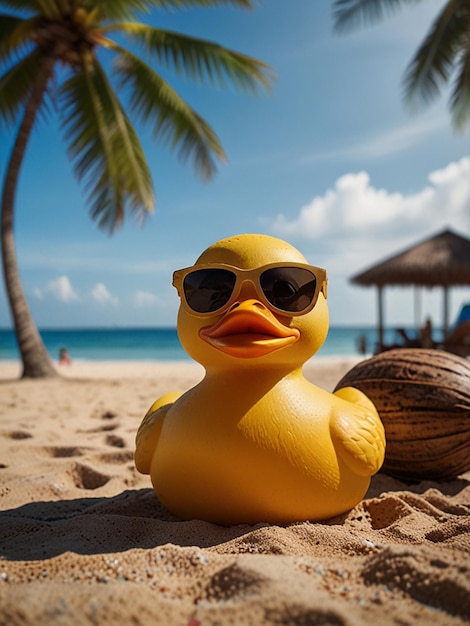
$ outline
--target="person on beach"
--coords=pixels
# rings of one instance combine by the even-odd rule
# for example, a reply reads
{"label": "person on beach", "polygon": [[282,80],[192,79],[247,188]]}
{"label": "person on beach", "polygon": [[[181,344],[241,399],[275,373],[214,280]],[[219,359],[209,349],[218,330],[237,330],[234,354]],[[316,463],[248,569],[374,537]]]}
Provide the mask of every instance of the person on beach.
{"label": "person on beach", "polygon": [[73,362],[72,361],[66,349],[67,348],[61,348],[59,352],[59,357],[58,364],[61,365],[69,365]]}
{"label": "person on beach", "polygon": [[421,348],[434,348],[434,342],[432,336],[433,329],[432,326],[432,321],[430,317],[428,317],[425,322],[424,326],[420,329],[421,341]]}

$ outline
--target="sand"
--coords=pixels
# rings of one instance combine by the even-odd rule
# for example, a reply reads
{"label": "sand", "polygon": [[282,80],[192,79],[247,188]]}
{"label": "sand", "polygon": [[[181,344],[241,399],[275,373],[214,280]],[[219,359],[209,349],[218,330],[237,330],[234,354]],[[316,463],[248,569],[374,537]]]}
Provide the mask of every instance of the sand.
{"label": "sand", "polygon": [[[181,521],[163,508],[150,487],[150,479],[136,472],[133,461],[134,435],[147,408],[161,392],[190,387],[202,376],[202,369],[194,363],[75,363],[61,370],[64,376],[56,380],[18,381],[19,364],[2,362],[0,372],[0,625],[21,625],[144,624],[197,626],[268,624],[355,626],[364,624],[456,626],[470,622],[470,473],[447,482],[427,481],[409,485],[380,473],[374,478],[366,498],[349,513],[322,523],[301,522],[286,526],[265,524],[222,527],[200,521]],[[307,377],[329,390],[358,359],[317,358],[306,367]]]}

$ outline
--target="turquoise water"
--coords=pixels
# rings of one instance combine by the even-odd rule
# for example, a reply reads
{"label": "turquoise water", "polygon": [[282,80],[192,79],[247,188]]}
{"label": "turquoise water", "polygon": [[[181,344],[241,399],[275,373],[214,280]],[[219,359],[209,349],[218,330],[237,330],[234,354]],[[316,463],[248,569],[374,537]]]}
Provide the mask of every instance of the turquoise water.
{"label": "turquoise water", "polygon": [[[40,331],[44,342],[52,358],[57,359],[59,351],[62,347],[66,348],[73,360],[105,361],[122,360],[153,361],[186,360],[190,358],[182,349],[175,328],[142,328],[134,329],[49,329]],[[331,355],[359,355],[358,343],[361,336],[365,336],[368,353],[373,352],[377,339],[376,329],[371,327],[330,327],[328,337],[319,354],[324,356]],[[19,354],[14,333],[10,330],[0,330],[0,360],[15,360],[19,358]],[[386,332],[386,341],[394,341],[393,330]]]}

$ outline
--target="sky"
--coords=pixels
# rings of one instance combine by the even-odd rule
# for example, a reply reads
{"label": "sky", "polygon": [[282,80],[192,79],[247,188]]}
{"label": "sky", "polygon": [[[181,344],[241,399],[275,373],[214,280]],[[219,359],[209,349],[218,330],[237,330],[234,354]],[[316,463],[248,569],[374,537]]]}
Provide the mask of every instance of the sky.
{"label": "sky", "polygon": [[[143,227],[131,217],[111,236],[100,230],[90,217],[84,188],[75,180],[55,113],[41,121],[31,140],[21,172],[16,204],[15,239],[22,283],[34,318],[40,328],[175,326],[179,298],[171,284],[172,271],[192,265],[205,248],[219,239],[242,233],[263,233],[280,237],[298,248],[311,264],[328,269],[328,299],[331,325],[363,326],[376,324],[376,289],[353,286],[349,278],[372,265],[447,228],[470,237],[470,130],[458,136],[451,127],[446,91],[432,106],[413,112],[403,103],[401,79],[407,64],[444,1],[430,0],[404,9],[380,23],[342,36],[333,31],[332,2],[328,0],[263,0],[251,12],[231,7],[168,12],[160,10],[143,19],[153,25],[208,39],[257,58],[271,65],[277,74],[271,90],[254,95],[198,85],[168,76],[181,95],[211,124],[221,141],[228,159],[211,182],[204,183],[165,146],[153,142],[149,128],[137,126],[155,184],[156,208]],[[414,289],[388,288],[385,292],[386,324],[410,326],[430,315],[437,326],[442,320],[442,290],[424,290],[417,299]],[[451,290],[450,319],[455,319],[462,303],[470,300],[470,288]],[[14,135],[3,130],[0,135],[0,164],[2,180]],[[0,328],[11,327],[11,319],[2,282],[0,286]]]}

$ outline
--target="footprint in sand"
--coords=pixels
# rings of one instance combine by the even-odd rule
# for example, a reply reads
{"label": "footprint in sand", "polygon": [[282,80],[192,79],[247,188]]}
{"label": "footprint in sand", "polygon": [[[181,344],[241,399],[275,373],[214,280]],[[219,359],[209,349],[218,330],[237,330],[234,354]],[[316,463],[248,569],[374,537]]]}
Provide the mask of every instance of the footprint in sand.
{"label": "footprint in sand", "polygon": [[116,464],[122,464],[133,460],[134,456],[133,452],[131,450],[127,451],[123,451],[119,452],[119,451],[107,453],[104,453],[98,456],[98,460],[105,463]]}
{"label": "footprint in sand", "polygon": [[66,458],[78,456],[83,456],[87,450],[84,448],[76,447],[51,446],[43,449],[44,453],[53,458]]}
{"label": "footprint in sand", "polygon": [[5,431],[1,433],[2,436],[15,440],[22,440],[31,438],[34,436],[30,433],[25,431],[19,430],[15,430],[13,431]]}
{"label": "footprint in sand", "polygon": [[110,477],[86,465],[77,463],[71,469],[71,475],[74,483],[77,488],[88,490],[93,490],[103,486],[110,480]]}
{"label": "footprint in sand", "polygon": [[106,424],[95,428],[83,430],[79,430],[76,432],[90,434],[105,432],[109,432],[115,430],[119,427],[119,424]]}
{"label": "footprint in sand", "polygon": [[122,437],[115,435],[108,435],[105,440],[107,445],[114,446],[112,447],[122,448],[126,447],[125,441]]}
{"label": "footprint in sand", "polygon": [[104,419],[112,419],[116,417],[118,415],[114,412],[109,410],[102,413],[101,418]]}
{"label": "footprint in sand", "polygon": [[209,601],[226,601],[245,594],[255,594],[267,582],[267,577],[265,577],[258,572],[252,571],[248,567],[244,567],[237,562],[219,571],[214,575],[205,591],[205,595]]}
{"label": "footprint in sand", "polygon": [[370,523],[372,528],[376,530],[387,528],[396,522],[413,513],[413,509],[397,495],[391,495],[385,497],[374,499],[364,502],[364,508],[370,516]]}

